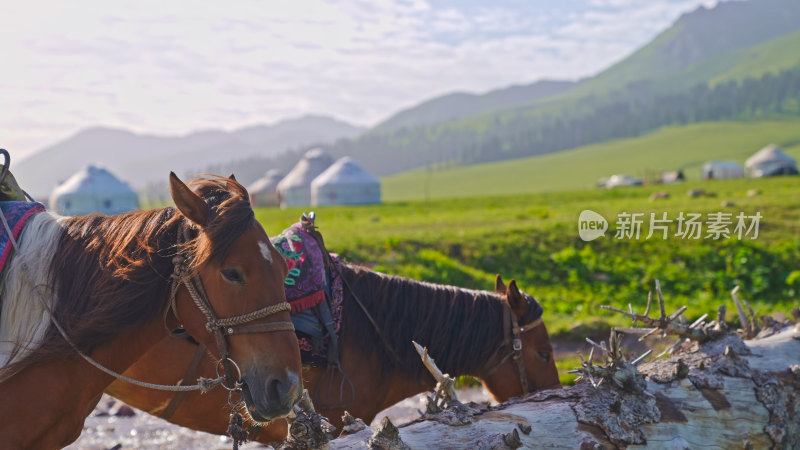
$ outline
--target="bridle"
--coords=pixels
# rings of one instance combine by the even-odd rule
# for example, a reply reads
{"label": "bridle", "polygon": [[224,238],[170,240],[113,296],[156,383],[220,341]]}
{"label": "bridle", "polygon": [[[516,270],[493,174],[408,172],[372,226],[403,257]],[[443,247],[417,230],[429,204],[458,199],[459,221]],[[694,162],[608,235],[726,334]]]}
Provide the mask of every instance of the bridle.
{"label": "bridle", "polygon": [[[221,318],[217,315],[203,287],[202,281],[197,273],[192,273],[190,269],[191,256],[178,254],[172,260],[174,266],[171,278],[170,295],[168,313],[170,309],[179,321],[176,301],[179,288],[184,285],[198,309],[202,312],[206,319],[205,329],[214,334],[219,352],[219,357],[216,368],[218,377],[223,376],[220,372],[221,367],[224,372],[224,380],[221,385],[229,391],[229,402],[234,406],[242,402],[232,402],[233,392],[241,394],[241,389],[244,384],[239,366],[229,355],[227,337],[231,335],[268,332],[289,331],[294,332],[295,329],[291,321],[248,324],[253,321],[271,316],[291,309],[290,305],[285,300],[274,305],[270,305],[255,311],[231,317]],[[184,241],[188,241],[188,230],[184,229],[182,237]],[[236,371],[235,378],[232,368]]]}
{"label": "bridle", "polygon": [[[205,329],[214,334],[219,354],[216,369],[217,378],[221,379],[220,383],[228,392],[228,403],[232,410],[228,431],[233,440],[233,449],[238,448],[238,444],[247,441],[251,433],[257,433],[261,426],[255,426],[252,431],[242,428],[243,420],[238,410],[239,405],[245,402],[242,390],[244,383],[240,367],[229,355],[227,337],[231,335],[283,331],[295,332],[294,324],[290,321],[247,324],[253,321],[291,310],[290,304],[285,301],[264,307],[255,311],[231,317],[221,318],[215,312],[198,274],[190,269],[191,256],[179,254],[173,257],[173,272],[171,276],[169,307],[165,312],[166,315],[171,310],[180,323],[177,305],[177,292],[183,284],[196,306],[206,318]],[[172,414],[182,400],[184,394],[179,392],[170,402],[167,408],[168,415]],[[204,347],[201,343],[185,380],[199,363]],[[182,236],[184,242],[189,242],[188,229],[184,228],[178,239],[177,245],[180,249]],[[233,397],[238,393],[238,398]]]}
{"label": "bridle", "polygon": [[503,310],[504,332],[504,340],[493,353],[493,357],[488,360],[490,361],[505,348],[508,347],[512,350],[501,358],[493,365],[481,371],[479,378],[485,380],[501,366],[511,358],[518,372],[518,373],[523,395],[533,392],[530,388],[527,378],[522,350],[523,346],[521,338],[522,334],[532,330],[543,324],[543,318],[540,316],[531,322],[524,325],[520,326],[517,319],[510,306],[504,303]]}
{"label": "bridle", "polygon": [[[165,385],[140,381],[124,375],[105,366],[78,348],[58,321],[52,308],[39,296],[35,296],[47,312],[51,322],[65,340],[79,356],[96,368],[113,377],[141,387],[177,393],[175,398],[181,398],[189,391],[198,390],[205,392],[220,384],[229,391],[228,401],[237,415],[236,407],[244,401],[241,394],[244,385],[240,368],[229,355],[226,336],[237,334],[279,331],[295,331],[292,322],[277,322],[243,325],[248,322],[291,310],[287,301],[265,307],[251,313],[220,319],[216,314],[209,300],[198,275],[190,272],[189,265],[190,259],[180,254],[173,257],[173,270],[170,287],[169,304],[164,313],[165,325],[167,316],[171,310],[180,323],[177,311],[176,298],[181,284],[185,285],[191,297],[207,320],[205,327],[208,331],[214,333],[220,352],[220,357],[216,365],[217,379],[199,378],[196,384],[187,385],[188,377],[179,385]],[[188,242],[188,230],[184,229],[182,238]],[[194,364],[199,365],[201,357],[196,354]],[[238,401],[233,400],[233,393],[239,393]],[[234,377],[231,365],[237,371]],[[12,241],[12,245],[17,249],[16,243]],[[180,238],[176,246],[180,247]]]}

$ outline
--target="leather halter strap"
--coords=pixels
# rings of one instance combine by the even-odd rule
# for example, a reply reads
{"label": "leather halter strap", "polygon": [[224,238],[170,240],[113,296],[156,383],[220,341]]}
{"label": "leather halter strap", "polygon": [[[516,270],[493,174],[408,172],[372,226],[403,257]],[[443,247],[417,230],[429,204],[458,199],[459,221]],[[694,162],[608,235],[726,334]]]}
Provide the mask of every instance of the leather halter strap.
{"label": "leather halter strap", "polygon": [[524,395],[531,392],[525,371],[524,362],[522,352],[523,344],[522,346],[521,334],[530,331],[544,323],[541,317],[523,326],[519,326],[518,321],[516,317],[509,306],[504,306],[504,340],[493,353],[493,357],[501,352],[501,350],[507,346],[512,350],[504,356],[495,364],[488,369],[483,370],[479,377],[485,380],[509,359],[512,359],[517,370],[521,387]]}
{"label": "leather halter strap", "polygon": [[509,308],[507,315],[511,317],[512,348],[513,352],[512,360],[513,360],[518,371],[521,386],[523,394],[530,392],[529,385],[525,371],[523,356],[521,351],[522,349],[522,342],[520,336],[520,329],[517,318]]}
{"label": "leather halter strap", "polygon": [[[195,377],[200,364],[206,352],[206,347],[202,344],[198,344],[198,347],[186,373],[181,381],[178,385],[188,385]],[[165,420],[169,420],[188,393],[187,391],[176,392],[171,399],[167,406],[158,416]],[[149,412],[155,415],[153,410]]]}

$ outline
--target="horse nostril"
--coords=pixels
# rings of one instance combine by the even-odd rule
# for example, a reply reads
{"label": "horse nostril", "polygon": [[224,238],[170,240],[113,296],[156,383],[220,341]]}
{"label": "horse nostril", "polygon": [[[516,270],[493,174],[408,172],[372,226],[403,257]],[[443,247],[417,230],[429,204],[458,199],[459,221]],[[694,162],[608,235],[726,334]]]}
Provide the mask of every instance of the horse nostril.
{"label": "horse nostril", "polygon": [[270,405],[275,406],[282,404],[281,384],[280,380],[275,377],[273,377],[268,380],[266,388],[267,394],[267,398]]}

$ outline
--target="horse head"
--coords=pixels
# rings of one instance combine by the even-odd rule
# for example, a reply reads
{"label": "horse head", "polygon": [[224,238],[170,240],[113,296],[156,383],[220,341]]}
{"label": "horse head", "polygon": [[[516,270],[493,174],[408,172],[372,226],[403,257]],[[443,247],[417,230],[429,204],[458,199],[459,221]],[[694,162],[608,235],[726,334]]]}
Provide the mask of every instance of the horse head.
{"label": "horse head", "polygon": [[283,283],[288,271],[286,263],[271,243],[262,226],[255,220],[247,191],[233,177],[205,178],[190,184],[194,190],[185,184],[173,173],[170,177],[171,194],[178,211],[172,219],[182,222],[178,230],[178,255],[174,260],[176,267],[172,298],[172,318],[200,343],[206,345],[218,360],[217,374],[226,378],[222,385],[232,391],[229,403],[235,407],[243,397],[252,418],[258,421],[265,421],[288,414],[303,392],[299,349],[290,319]]}
{"label": "horse head", "polygon": [[542,319],[542,307],[533,297],[520,291],[513,279],[506,287],[500,275],[496,275],[495,292],[502,296],[505,308],[503,329],[504,337],[502,343],[481,376],[484,386],[490,391],[497,401],[502,402],[512,397],[526,394],[537,390],[561,387],[555,363],[553,348],[547,331]]}

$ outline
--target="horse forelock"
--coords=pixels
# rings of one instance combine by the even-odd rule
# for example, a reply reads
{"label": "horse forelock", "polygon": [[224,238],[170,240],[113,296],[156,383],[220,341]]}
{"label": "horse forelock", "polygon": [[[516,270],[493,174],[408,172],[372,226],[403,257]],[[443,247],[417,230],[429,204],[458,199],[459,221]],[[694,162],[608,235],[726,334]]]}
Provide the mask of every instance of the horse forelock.
{"label": "horse forelock", "polygon": [[[190,240],[182,244],[182,250],[187,254],[192,255],[192,269],[196,269],[206,263],[213,260],[218,261],[224,259],[234,242],[244,233],[257,224],[248,193],[242,185],[233,179],[215,176],[209,176],[192,181],[189,185],[205,202],[209,210],[209,220],[200,233],[195,230]],[[179,213],[175,220],[181,220]]]}
{"label": "horse forelock", "polygon": [[345,294],[344,317],[342,336],[345,341],[358,342],[359,347],[368,355],[378,355],[383,373],[394,368],[415,379],[419,379],[425,370],[411,343],[411,339],[428,348],[430,354],[443,371],[454,375],[478,372],[482,369],[500,345],[504,337],[503,315],[505,306],[499,294],[428,283],[378,273],[364,268],[344,266],[343,274],[354,291],[376,321],[378,327],[403,363],[399,365],[390,351],[386,350],[371,324],[349,294]]}
{"label": "horse forelock", "polygon": [[524,325],[532,322],[542,317],[543,313],[543,308],[539,302],[533,297],[525,293],[525,296],[527,307],[525,316],[520,319],[519,322],[520,325]]}

